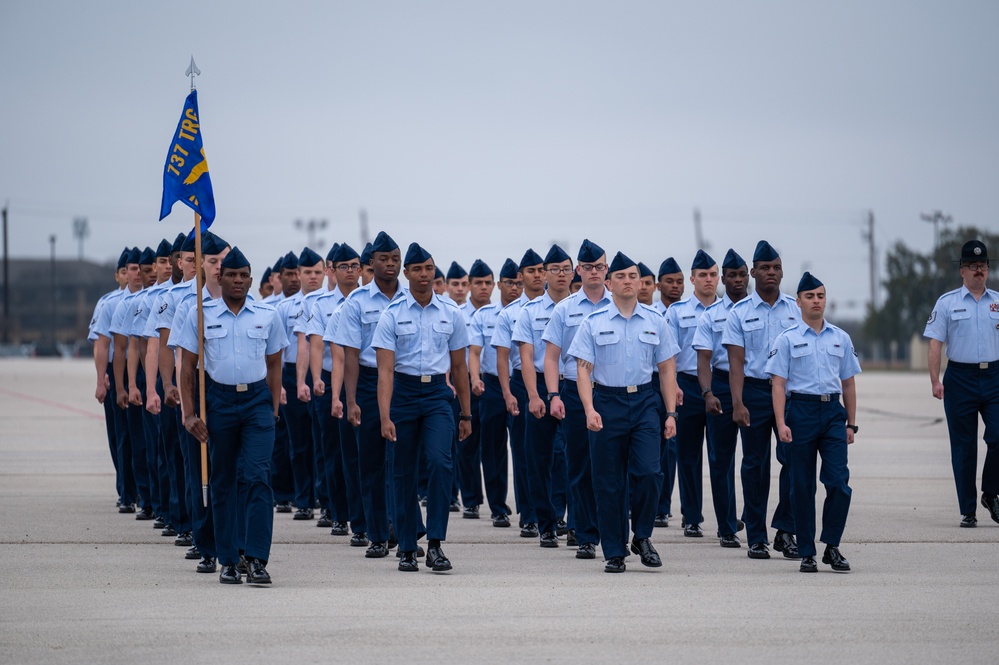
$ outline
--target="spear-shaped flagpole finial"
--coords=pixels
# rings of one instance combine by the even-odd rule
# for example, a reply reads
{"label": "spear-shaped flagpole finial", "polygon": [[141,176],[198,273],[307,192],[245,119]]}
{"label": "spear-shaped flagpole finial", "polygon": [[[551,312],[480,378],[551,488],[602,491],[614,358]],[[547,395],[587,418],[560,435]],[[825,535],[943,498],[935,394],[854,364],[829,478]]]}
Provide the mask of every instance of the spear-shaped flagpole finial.
{"label": "spear-shaped flagpole finial", "polygon": [[197,66],[192,55],[191,57],[190,64],[186,71],[185,75],[190,76],[191,80],[191,90],[195,90],[195,76],[202,74],[200,70]]}

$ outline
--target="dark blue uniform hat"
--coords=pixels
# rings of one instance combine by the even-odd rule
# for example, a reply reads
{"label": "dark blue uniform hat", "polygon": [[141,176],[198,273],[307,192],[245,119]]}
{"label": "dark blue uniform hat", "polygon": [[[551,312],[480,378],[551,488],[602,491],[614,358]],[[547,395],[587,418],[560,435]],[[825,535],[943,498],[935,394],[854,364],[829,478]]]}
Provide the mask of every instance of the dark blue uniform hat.
{"label": "dark blue uniform hat", "polygon": [[333,256],[330,260],[335,263],[346,262],[355,259],[359,259],[359,255],[354,249],[344,242],[343,244],[340,244]]}
{"label": "dark blue uniform hat", "polygon": [[337,250],[339,249],[340,245],[339,243],[335,243],[328,252],[326,256],[326,261],[332,262]]}
{"label": "dark blue uniform hat", "polygon": [[522,270],[527,267],[529,267],[544,264],[544,259],[532,249],[528,249],[523,256],[517,269]]}
{"label": "dark blue uniform hat", "polygon": [[747,265],[745,261],[734,249],[730,248],[725,255],[722,267],[723,269],[737,269]]}
{"label": "dark blue uniform hat", "polygon": [[371,246],[370,250],[372,254],[378,252],[390,252],[400,248],[395,241],[385,232],[381,231],[377,235]]}
{"label": "dark blue uniform hat", "polygon": [[280,275],[283,268],[283,263],[284,257],[280,257],[275,263],[271,269],[273,273]]}
{"label": "dark blue uniform hat", "polygon": [[368,242],[363,249],[360,255],[360,261],[363,265],[367,265],[371,263],[372,257],[372,243]]}
{"label": "dark blue uniform hat", "polygon": [[323,258],[318,253],[307,247],[305,247],[300,254],[298,258],[298,265],[301,267],[311,267],[323,262]]}
{"label": "dark blue uniform hat", "polygon": [[572,279],[570,280],[570,284],[575,283],[581,283],[581,277],[579,273],[574,271]]}
{"label": "dark blue uniform hat", "polygon": [[266,283],[269,279],[273,271],[270,267],[267,267],[261,277],[261,283]]}
{"label": "dark blue uniform hat", "polygon": [[195,252],[195,238],[193,234],[186,236],[182,244],[181,249],[182,252]]}
{"label": "dark blue uniform hat", "polygon": [[696,254],[691,266],[691,270],[706,270],[716,265],[714,259],[703,250],[699,249]]}
{"label": "dark blue uniform hat", "polygon": [[682,271],[673,257],[669,257],[661,263],[658,273],[657,278],[658,279],[667,274],[683,273]]}
{"label": "dark blue uniform hat", "polygon": [[518,271],[518,265],[511,259],[507,257],[502,267],[499,275],[500,279],[515,279]]}
{"label": "dark blue uniform hat", "polygon": [[164,239],[160,241],[160,242],[155,251],[155,258],[169,258],[172,252],[172,245],[168,240]]}
{"label": "dark blue uniform hat", "polygon": [[655,274],[642,262],[639,262],[638,264],[640,275],[643,278],[647,277],[651,277],[655,278]]}
{"label": "dark blue uniform hat", "polygon": [[225,240],[209,231],[205,231],[202,235],[202,255],[214,255],[221,254],[229,245]]}
{"label": "dark blue uniform hat", "polygon": [[983,262],[989,264],[987,249],[984,243],[978,240],[972,240],[965,243],[962,248],[960,263],[976,263]]}
{"label": "dark blue uniform hat", "polygon": [[605,255],[605,250],[588,239],[584,239],[577,255],[577,260],[582,263],[593,263]]}
{"label": "dark blue uniform hat", "polygon": [[467,276],[468,274],[463,267],[458,264],[453,260],[446,275],[446,280],[459,279]]}
{"label": "dark blue uniform hat", "polygon": [[554,244],[548,252],[544,260],[544,264],[546,265],[554,263],[560,263],[568,260],[572,261],[569,256],[561,247],[556,244]]}
{"label": "dark blue uniform hat", "polygon": [[413,242],[409,246],[403,262],[404,266],[416,263],[424,263],[432,258],[431,254],[417,243]]}
{"label": "dark blue uniform hat", "polygon": [[238,247],[233,247],[220,264],[220,269],[237,269],[250,267],[250,264],[243,253],[239,249]]}
{"label": "dark blue uniform hat", "polygon": [[123,250],[119,256],[116,266],[116,269],[121,269],[126,267],[128,256],[129,258],[130,250],[127,246]]}
{"label": "dark blue uniform hat", "polygon": [[754,263],[760,261],[766,262],[773,261],[781,257],[779,254],[766,240],[760,240],[757,245],[754,253],[753,260]]}
{"label": "dark blue uniform hat", "polygon": [[139,265],[154,265],[156,257],[156,252],[151,248],[147,246],[141,253],[138,261]]}
{"label": "dark blue uniform hat", "polygon": [[823,283],[815,277],[809,272],[806,271],[802,276],[798,284],[797,292],[810,291],[823,286]]}
{"label": "dark blue uniform hat", "polygon": [[126,264],[139,264],[141,256],[141,250],[137,247],[133,247],[128,250],[128,254],[126,258]]}
{"label": "dark blue uniform hat", "polygon": [[441,270],[439,267],[435,266],[435,280],[438,279],[445,279],[445,275]]}
{"label": "dark blue uniform hat", "polygon": [[619,251],[614,257],[608,269],[608,275],[621,270],[636,266],[636,262],[631,259]]}
{"label": "dark blue uniform hat", "polygon": [[281,259],[281,270],[297,270],[299,266],[298,259],[293,252],[289,252]]}
{"label": "dark blue uniform hat", "polygon": [[182,233],[179,233],[172,246],[172,252],[177,252],[182,251],[183,244],[186,240],[186,235]]}
{"label": "dark blue uniform hat", "polygon": [[478,278],[491,277],[493,273],[490,267],[480,259],[476,259],[473,263],[468,273],[470,278]]}

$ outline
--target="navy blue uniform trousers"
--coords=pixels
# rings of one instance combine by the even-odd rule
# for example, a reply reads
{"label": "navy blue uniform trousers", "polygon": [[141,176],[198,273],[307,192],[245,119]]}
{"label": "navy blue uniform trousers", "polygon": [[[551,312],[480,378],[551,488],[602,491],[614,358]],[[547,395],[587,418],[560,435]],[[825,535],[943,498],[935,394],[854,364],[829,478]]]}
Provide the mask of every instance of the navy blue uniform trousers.
{"label": "navy blue uniform trousers", "polygon": [[[347,503],[348,515],[352,532],[356,534],[367,532],[362,495],[358,454],[358,437],[356,429],[349,422],[345,416],[338,420],[343,477]],[[345,388],[341,387],[340,400],[345,409],[346,401]]]}
{"label": "navy blue uniform trousers", "polygon": [[[553,481],[556,477],[555,459],[556,441],[560,421],[550,415],[547,400],[544,400],[546,404],[545,416],[538,418],[528,412],[526,416],[526,434],[525,441],[527,456],[528,485],[532,503],[537,515],[539,529],[542,534],[549,531],[555,531],[557,520],[563,514],[556,511],[553,499]],[[539,395],[547,395],[547,388],[542,375],[538,375],[537,388]]]}
{"label": "navy blue uniform trousers", "polygon": [[124,484],[121,472],[119,468],[117,449],[117,439],[115,433],[113,404],[115,403],[112,397],[114,388],[113,373],[113,366],[109,363],[106,370],[106,374],[109,378],[110,389],[107,393],[104,401],[102,404],[104,412],[107,437],[109,446],[109,450],[115,471],[115,480],[116,492],[120,503],[124,494]]}
{"label": "navy blue uniform trousers", "polygon": [[[329,511],[333,521],[347,521],[349,512],[347,494],[343,469],[340,428],[338,420],[332,417],[331,410],[332,396],[328,389],[331,379],[330,372],[322,370],[322,379],[327,389],[322,397],[314,397],[310,403],[313,409],[313,422],[317,424],[320,430],[320,444],[317,448],[317,471],[321,469],[323,473],[319,480],[320,484],[324,489],[319,495],[324,507]],[[321,457],[322,463],[318,463]]]}
{"label": "navy blue uniform trousers", "polygon": [[[204,506],[201,470],[201,443],[189,434],[183,424],[182,410],[177,407],[178,431],[180,438],[181,452],[184,458],[184,473],[186,484],[187,509],[190,515],[192,538],[202,557],[217,557],[217,553],[212,509],[213,493],[209,486],[208,506]],[[194,379],[194,406],[196,414],[200,413],[200,394],[197,377]],[[209,454],[209,480],[211,473],[211,459]]]}
{"label": "navy blue uniform trousers", "polygon": [[513,418],[513,423],[511,428],[510,445],[513,461],[515,501],[521,524],[537,523],[538,519],[529,488],[528,469],[528,456],[526,444],[526,427],[528,418],[534,419],[527,410],[527,392],[520,371],[514,369],[510,382],[510,389],[513,396],[517,399],[519,415]]}
{"label": "navy blue uniform trousers", "polygon": [[599,531],[597,521],[597,510],[593,484],[589,437],[589,432],[586,427],[586,418],[582,403],[579,397],[576,381],[564,379],[560,396],[565,408],[565,417],[562,421],[561,426],[566,445],[566,456],[571,507],[570,514],[578,543],[596,545],[599,541]]}
{"label": "navy blue uniform trousers", "polygon": [[679,480],[681,511],[685,524],[700,524],[703,520],[703,453],[707,418],[704,400],[696,377],[682,372],[677,372],[677,382],[684,395],[683,404],[678,406],[676,462]]}
{"label": "navy blue uniform trousers", "polygon": [[[766,519],[771,477],[771,444],[776,434],[776,422],[774,417],[771,387],[769,381],[746,377],[743,390],[743,403],[750,413],[750,427],[740,427],[743,449],[741,476],[743,485],[745,521],[749,545],[769,542],[766,524]],[[787,465],[787,445],[777,440],[777,460],[781,465],[779,477],[779,499],[771,524],[773,528],[795,534],[790,493],[790,471]]]}
{"label": "navy blue uniform trousers", "polygon": [[[296,365],[290,362],[283,365],[282,382],[286,395],[286,404],[280,407],[282,421],[287,423],[290,456],[294,486],[294,503],[297,508],[314,508],[316,502],[315,487],[315,473],[314,444],[311,419],[308,403],[297,399],[297,388]],[[306,380],[307,384],[311,383],[310,377],[307,373]]]}
{"label": "navy blue uniform trousers", "polygon": [[478,401],[478,410],[482,475],[485,486],[485,494],[492,516],[508,515],[512,512],[506,502],[508,492],[509,462],[507,442],[508,432],[512,427],[512,416],[507,412],[498,377],[484,372],[481,376],[485,389]]}
{"label": "navy blue uniform trousers", "polygon": [[111,377],[110,386],[105,399],[106,410],[110,410],[113,423],[113,432],[115,439],[114,453],[116,460],[115,464],[117,472],[116,485],[120,485],[119,496],[122,505],[130,505],[136,503],[137,492],[131,458],[131,446],[126,411],[117,406],[117,392],[110,362],[108,368]]}
{"label": "navy blue uniform trousers", "polygon": [[[472,418],[472,434],[463,441],[457,441],[458,457],[458,477],[462,502],[463,506],[480,505],[484,503],[483,492],[480,407],[481,398],[473,393],[470,396],[470,407]],[[456,415],[460,410],[460,404],[456,398],[453,403]]]}
{"label": "navy blue uniform trousers", "polygon": [[712,394],[720,401],[722,414],[708,414],[706,422],[708,459],[713,505],[720,535],[734,535],[738,530],[734,473],[735,456],[739,429],[732,417],[732,398],[727,373],[719,370],[712,374]]}
{"label": "navy blue uniform trousers", "polygon": [[[125,410],[131,456],[129,462],[132,468],[141,509],[153,510],[152,488],[150,482],[150,472],[146,449],[147,445],[143,414],[144,407],[128,403]],[[127,393],[130,384],[126,373],[125,380],[125,388]],[[144,381],[137,376],[136,381],[139,386],[143,385]]]}
{"label": "navy blue uniform trousers", "polygon": [[660,469],[660,443],[662,436],[655,401],[660,397],[650,384],[643,384],[636,393],[627,393],[625,388],[594,387],[593,401],[595,410],[601,415],[603,427],[599,432],[588,431],[591,457],[593,482],[602,552],[605,559],[628,556],[628,510],[631,510],[631,528],[635,538],[650,538],[652,533],[663,476]]}
{"label": "navy blue uniform trousers", "polygon": [[985,425],[984,438],[987,448],[982,475],[982,492],[991,495],[999,495],[999,365],[988,369],[956,367],[948,365],[943,378],[944,392],[944,405],[950,439],[952,464],[961,515],[976,514],[977,496],[976,482],[978,450],[978,413],[982,416]]}
{"label": "navy blue uniform trousers", "polygon": [[848,484],[849,478],[847,459],[846,410],[838,401],[824,402],[799,400],[792,394],[786,403],[785,421],[792,434],[792,442],[787,444],[792,487],[791,491],[795,529],[799,554],[803,556],[815,556],[816,508],[815,504],[817,455],[821,455],[822,463],[819,478],[827,491],[823,507],[821,541],[831,546],[838,547],[845,527],[852,491]]}
{"label": "navy blue uniform trousers", "polygon": [[675,484],[677,465],[677,452],[678,444],[676,436],[668,438],[664,437],[666,413],[665,405],[662,399],[658,372],[654,371],[652,375],[652,384],[658,395],[656,405],[660,421],[660,465],[664,478],[658,502],[657,514],[668,515],[672,513],[671,505],[673,491]]}
{"label": "navy blue uniform trousers", "polygon": [[389,496],[386,470],[391,461],[392,444],[381,436],[380,413],[377,400],[378,369],[360,366],[355,398],[361,412],[360,426],[356,428],[357,438],[359,478],[365,520],[371,542],[387,542],[389,537],[390,505],[394,514],[394,498]]}

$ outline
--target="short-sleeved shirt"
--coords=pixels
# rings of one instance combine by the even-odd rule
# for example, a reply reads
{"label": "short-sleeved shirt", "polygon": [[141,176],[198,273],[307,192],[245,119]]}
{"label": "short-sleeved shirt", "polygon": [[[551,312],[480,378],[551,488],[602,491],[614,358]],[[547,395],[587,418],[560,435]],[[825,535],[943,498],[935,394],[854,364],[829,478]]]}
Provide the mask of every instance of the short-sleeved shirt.
{"label": "short-sleeved shirt", "polygon": [[491,342],[501,308],[497,303],[488,303],[477,310],[471,317],[469,329],[469,345],[481,347],[480,360],[480,370],[482,374],[498,375],[497,366],[496,351]]}
{"label": "short-sleeved shirt", "polygon": [[373,335],[371,343],[372,348],[390,350],[395,353],[395,371],[412,376],[422,376],[444,374],[451,368],[450,351],[463,349],[468,346],[468,337],[465,325],[465,316],[453,302],[449,302],[434,293],[426,307],[419,304],[408,291],[404,297],[393,301],[382,313]]}
{"label": "short-sleeved shirt", "polygon": [[[171,284],[170,282],[162,282],[149,287],[140,292],[135,301],[135,308],[129,328],[129,335],[135,337],[150,337],[145,331],[152,311],[158,298]],[[159,337],[159,332],[155,331],[152,336]]]}
{"label": "short-sleeved shirt", "polygon": [[391,302],[406,297],[407,290],[399,284],[391,300],[378,288],[377,284],[374,280],[357,288],[345,300],[333,341],[340,346],[360,349],[359,364],[371,368],[376,368],[376,350],[371,345],[376,325],[382,313]]}
{"label": "short-sleeved shirt", "polygon": [[282,300],[274,306],[285,327],[285,337],[288,342],[283,355],[283,361],[287,363],[295,363],[297,359],[298,348],[297,343],[297,337],[294,333],[295,326],[300,320],[304,322],[307,318],[304,301],[305,295],[300,291],[294,295]]}
{"label": "short-sleeved shirt", "polygon": [[664,314],[668,324],[681,350],[677,358],[677,371],[689,374],[697,374],[697,355],[696,350],[693,346],[693,340],[699,322],[707,308],[693,295],[672,305]]}
{"label": "short-sleeved shirt", "polygon": [[[307,338],[313,335],[323,336],[328,322],[333,312],[345,298],[337,285],[333,290],[326,290],[313,297],[312,292],[306,296],[306,303],[307,315],[304,321],[300,318],[294,327],[294,334],[304,334]],[[332,361],[329,346],[324,343],[323,362],[323,370],[332,371]]]}
{"label": "short-sleeved shirt", "polygon": [[142,292],[141,290],[135,292],[127,293],[117,302],[110,324],[110,333],[113,335],[120,335],[126,337],[130,335],[131,322],[135,315],[137,299]]}
{"label": "short-sleeved shirt", "polygon": [[159,294],[145,326],[147,331],[153,328],[159,331],[166,329],[170,330],[179,304],[187,294],[194,294],[197,287],[196,280],[192,279],[171,285]]}
{"label": "short-sleeved shirt", "polygon": [[516,342],[529,344],[533,345],[533,363],[535,370],[539,373],[543,373],[546,344],[542,337],[556,304],[547,292],[525,304],[518,316],[513,329],[512,340]]}
{"label": "short-sleeved shirt", "polygon": [[[112,335],[110,331],[111,320],[118,301],[129,290],[125,288],[112,291],[104,295],[98,302],[89,329],[88,340],[96,341],[100,335],[112,341]],[[112,342],[109,346],[108,362],[113,361],[114,346]]]}
{"label": "short-sleeved shirt", "polygon": [[734,304],[727,294],[708,307],[701,316],[692,340],[691,345],[695,351],[706,350],[711,350],[711,368],[723,371],[729,371],[729,363],[727,350],[722,343],[722,339],[729,312]]}
{"label": "short-sleeved shirt", "polygon": [[999,360],[999,292],[988,288],[978,302],[964,285],[958,289],[948,292],[938,299],[925,327],[923,336],[945,343],[947,358],[952,361],[966,363],[993,362]]}
{"label": "short-sleeved shirt", "polygon": [[[186,294],[185,292],[177,304],[172,321],[169,327],[171,331],[177,330],[185,324],[192,311],[194,314],[196,323],[197,301],[196,282]],[[215,300],[211,295],[206,285],[202,289],[202,299],[203,305]],[[167,343],[168,348],[176,349],[178,346],[175,340],[175,336],[172,333]]]}
{"label": "short-sleeved shirt", "polygon": [[637,303],[631,317],[625,318],[612,302],[585,319],[576,334],[568,353],[578,359],[593,363],[591,378],[597,384],[614,387],[649,384],[654,369],[658,364],[676,356],[680,351],[663,316],[652,307]]}
{"label": "short-sleeved shirt", "polygon": [[787,395],[793,392],[814,395],[840,393],[842,381],[860,373],[861,369],[849,335],[841,329],[824,321],[822,329],[817,333],[804,322],[793,328],[786,330],[777,337],[766,364],[766,373],[785,378]]}
{"label": "short-sleeved shirt", "polygon": [[[287,345],[287,338],[284,328],[274,308],[268,305],[247,300],[237,314],[233,314],[222,298],[204,303],[204,353],[205,371],[211,379],[219,383],[230,385],[260,381],[266,378],[266,356],[279,352]],[[184,324],[171,335],[171,342],[193,353],[198,353],[197,309],[190,309]]]}
{"label": "short-sleeved shirt", "polygon": [[493,348],[501,347],[510,349],[510,365],[513,372],[520,371],[521,363],[518,344],[513,343],[512,336],[516,321],[524,305],[529,301],[523,293],[519,298],[505,306],[497,316],[496,325],[490,343]]}
{"label": "short-sleeved shirt", "polygon": [[762,300],[758,293],[754,293],[732,306],[730,310],[722,340],[723,345],[744,347],[745,353],[745,376],[758,379],[767,379],[766,364],[767,358],[777,336],[785,330],[797,326],[801,320],[801,314],[794,298],[781,292],[773,306]]}
{"label": "short-sleeved shirt", "polygon": [[577,379],[576,359],[569,352],[573,339],[583,321],[586,317],[610,303],[611,299],[610,291],[605,288],[604,292],[599,301],[595,303],[590,300],[582,289],[564,299],[555,305],[548,323],[542,335],[542,339],[547,343],[552,343],[559,347],[560,353],[561,372],[565,378],[573,381]]}

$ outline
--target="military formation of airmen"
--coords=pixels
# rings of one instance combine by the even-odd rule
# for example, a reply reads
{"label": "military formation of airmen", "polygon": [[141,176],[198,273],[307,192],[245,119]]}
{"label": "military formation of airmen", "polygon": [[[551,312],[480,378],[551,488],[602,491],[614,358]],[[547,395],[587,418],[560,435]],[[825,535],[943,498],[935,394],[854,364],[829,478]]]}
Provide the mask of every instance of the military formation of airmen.
{"label": "military formation of airmen", "polygon": [[[654,272],[619,252],[611,257],[591,240],[584,240],[574,261],[559,245],[503,262],[498,276],[480,259],[467,271],[454,261],[444,274],[432,252],[413,242],[405,251],[384,231],[361,251],[336,243],[323,258],[310,248],[286,254],[254,280],[248,258],[210,231],[202,235],[202,266],[195,265],[194,239],[183,235],[154,249],[124,249],[117,265],[118,288],[99,300],[91,327],[97,375],[96,398],[104,405],[120,513],[134,513],[185,549],[199,573],[219,573],[222,584],[271,584],[267,569],[275,512],[328,529],[374,560],[395,551],[400,571],[452,569],[443,548],[452,511],[474,520],[487,509],[493,527],[510,528],[516,512],[519,536],[546,548],[575,547],[575,559],[595,559],[599,548],[606,572],[623,573],[630,552],[649,568],[663,566],[651,533],[670,524],[674,483],[679,486],[680,527],[687,538],[704,538],[703,471],[705,444],[718,543],[725,548],[741,549],[744,529],[749,559],[770,559],[770,545],[786,559],[801,559],[801,572],[816,572],[816,459],[826,494],[821,520],[822,562],[838,572],[851,570],[839,547],[850,503],[846,449],[857,431],[855,375],[861,371],[849,335],[825,320],[826,292],[821,280],[805,272],[793,297],[781,291],[782,258],[766,240],[758,242],[750,264],[730,248],[721,265],[700,249],[685,273],[671,256]],[[962,514],[974,518],[975,460],[962,462],[958,483]],[[998,522],[996,447],[990,443],[983,503]],[[195,273],[203,269],[204,385],[200,385]],[[941,319],[967,310],[938,304],[926,334],[947,340]],[[768,512],[774,433],[780,470],[777,506]],[[994,358],[967,370],[969,383],[996,376]],[[742,442],[742,513],[737,508],[735,460],[737,438]],[[207,441],[210,489],[203,503],[200,448]],[[969,261],[973,278],[989,265],[983,246]],[[986,324],[999,319],[999,296],[989,290],[991,307]],[[956,405],[958,385],[944,398]],[[952,426],[952,439],[969,436]]]}

